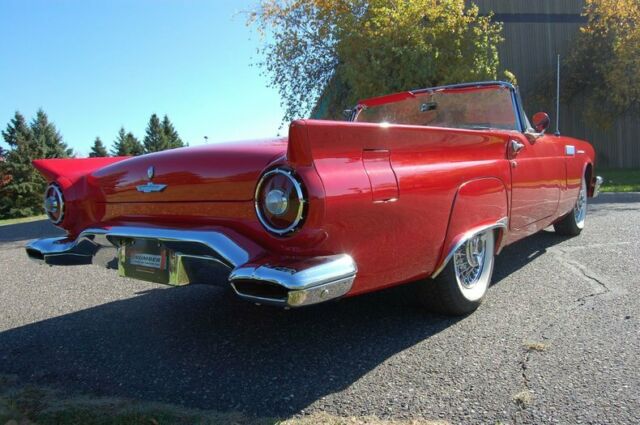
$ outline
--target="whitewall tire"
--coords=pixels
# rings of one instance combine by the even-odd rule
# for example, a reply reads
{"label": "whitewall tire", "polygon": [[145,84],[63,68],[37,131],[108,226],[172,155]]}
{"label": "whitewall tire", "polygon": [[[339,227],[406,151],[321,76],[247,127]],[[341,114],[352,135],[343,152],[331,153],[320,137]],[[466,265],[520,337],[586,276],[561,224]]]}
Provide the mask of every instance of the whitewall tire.
{"label": "whitewall tire", "polygon": [[463,315],[471,313],[478,308],[485,296],[491,282],[495,258],[495,237],[494,230],[488,230],[474,236],[467,240],[456,250],[446,266],[436,278],[424,283],[418,287],[419,297],[422,302],[430,308],[449,315]]}

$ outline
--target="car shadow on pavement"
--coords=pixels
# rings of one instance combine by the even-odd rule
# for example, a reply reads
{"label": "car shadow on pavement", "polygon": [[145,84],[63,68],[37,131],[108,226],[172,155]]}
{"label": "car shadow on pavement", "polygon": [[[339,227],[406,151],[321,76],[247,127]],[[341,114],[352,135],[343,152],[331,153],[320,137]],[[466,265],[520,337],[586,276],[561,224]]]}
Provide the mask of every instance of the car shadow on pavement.
{"label": "car shadow on pavement", "polygon": [[65,231],[56,227],[47,219],[43,219],[43,220],[0,226],[0,242],[7,242],[20,241],[46,237],[65,236]]}
{"label": "car shadow on pavement", "polygon": [[528,237],[504,248],[502,252],[497,256],[492,279],[492,285],[499,284],[501,280],[515,272],[536,258],[546,253],[547,249],[552,247],[567,240],[567,237],[556,234],[553,230],[543,230],[536,234]]}
{"label": "car shadow on pavement", "polygon": [[[297,310],[257,307],[237,299],[227,290],[215,286],[191,285],[185,287],[153,289],[126,300],[117,301],[0,332],[0,373],[17,375],[27,382],[55,386],[66,390],[173,403],[197,408],[238,412],[265,417],[283,417],[297,412],[328,395],[344,389],[391,357],[419,343],[428,343],[429,338],[462,319],[431,314],[407,301],[411,285],[332,303]],[[531,260],[531,256],[563,240],[551,233],[544,232],[505,249],[496,265],[494,282],[498,282]]]}
{"label": "car shadow on pavement", "polygon": [[24,381],[105,396],[118,396],[173,403],[197,408],[239,412],[266,417],[277,417],[297,412],[324,396],[346,388],[391,356],[428,338],[454,323],[457,319],[429,314],[406,304],[400,291],[388,291],[299,310],[288,310],[255,306],[236,299],[229,291],[207,285],[191,285],[186,287],[150,290],[130,299],[113,302],[13,329],[0,333],[0,374],[17,374]]}

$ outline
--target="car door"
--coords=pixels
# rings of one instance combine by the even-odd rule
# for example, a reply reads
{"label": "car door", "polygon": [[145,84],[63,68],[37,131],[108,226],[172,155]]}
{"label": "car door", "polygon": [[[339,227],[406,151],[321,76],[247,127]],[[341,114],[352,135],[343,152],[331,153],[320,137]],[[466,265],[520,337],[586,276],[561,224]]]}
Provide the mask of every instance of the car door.
{"label": "car door", "polygon": [[562,147],[556,140],[555,136],[545,135],[532,142],[523,134],[515,134],[508,143],[508,153],[511,166],[512,188],[512,196],[510,228],[515,229],[521,229],[555,214],[558,207],[561,192],[565,179],[565,168],[564,157],[558,154]]}

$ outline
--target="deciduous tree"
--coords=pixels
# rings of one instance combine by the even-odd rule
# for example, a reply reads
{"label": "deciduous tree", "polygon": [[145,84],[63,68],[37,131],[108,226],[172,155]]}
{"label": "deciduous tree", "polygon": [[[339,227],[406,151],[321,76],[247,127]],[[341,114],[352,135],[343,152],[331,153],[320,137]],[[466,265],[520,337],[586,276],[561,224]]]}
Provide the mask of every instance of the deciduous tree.
{"label": "deciduous tree", "polygon": [[338,101],[329,106],[329,116],[338,116],[343,107],[351,105],[361,98],[429,86],[474,80],[493,79],[497,78],[498,60],[497,46],[502,41],[501,24],[492,22],[490,16],[480,16],[475,5],[467,7],[464,0],[419,0],[405,1],[383,0],[263,0],[257,10],[250,13],[249,24],[256,24],[265,41],[259,52],[263,59],[259,62],[270,82],[280,92],[285,110],[285,121],[305,116],[315,104],[330,84],[339,88]]}
{"label": "deciduous tree", "polygon": [[604,126],[608,125],[615,117],[634,107],[640,106],[640,2],[636,0],[586,0],[584,14],[588,20],[587,24],[583,27],[568,57],[564,67],[563,90],[565,97],[572,98],[579,94],[584,94],[590,119]]}

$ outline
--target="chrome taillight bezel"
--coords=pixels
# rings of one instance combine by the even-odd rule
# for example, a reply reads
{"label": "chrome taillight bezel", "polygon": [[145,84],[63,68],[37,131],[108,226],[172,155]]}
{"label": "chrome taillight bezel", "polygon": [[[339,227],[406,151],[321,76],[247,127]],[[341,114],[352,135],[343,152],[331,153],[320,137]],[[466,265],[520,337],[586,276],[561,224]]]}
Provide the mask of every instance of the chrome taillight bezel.
{"label": "chrome taillight bezel", "polygon": [[[258,218],[262,226],[269,232],[279,236],[288,235],[299,229],[303,222],[307,204],[304,188],[301,182],[292,170],[284,168],[274,168],[264,173],[260,178],[255,190],[254,199],[255,210]],[[260,194],[263,184],[276,175],[284,175],[292,184],[298,199],[298,205],[295,218],[290,225],[285,228],[278,228],[271,225],[266,218],[263,211],[264,206],[261,203]]]}
{"label": "chrome taillight bezel", "polygon": [[[58,185],[54,183],[50,183],[46,188],[43,197],[43,206],[46,214],[50,221],[54,224],[58,224],[62,222],[64,218],[65,214],[65,206],[64,197],[62,191]],[[52,211],[53,207],[53,202],[56,202],[56,207],[60,212],[57,218],[53,215],[55,211]],[[54,198],[53,200],[50,198]]]}

